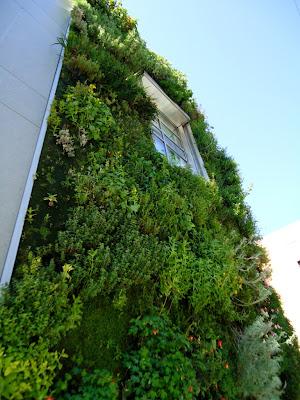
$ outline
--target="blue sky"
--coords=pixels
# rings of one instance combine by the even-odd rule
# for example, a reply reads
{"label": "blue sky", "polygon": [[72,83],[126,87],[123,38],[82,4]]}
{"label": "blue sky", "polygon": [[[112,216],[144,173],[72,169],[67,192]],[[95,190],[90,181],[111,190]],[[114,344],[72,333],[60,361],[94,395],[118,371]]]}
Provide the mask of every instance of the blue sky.
{"label": "blue sky", "polygon": [[[300,0],[150,0],[123,0],[123,4],[128,10],[130,15],[138,19],[138,26],[141,35],[151,49],[168,59],[175,67],[186,74],[191,88],[197,101],[201,106],[219,142],[238,163],[245,189],[253,184],[253,189],[247,199],[262,235],[269,233],[300,218],[300,43]],[[295,5],[299,4],[299,14]]]}

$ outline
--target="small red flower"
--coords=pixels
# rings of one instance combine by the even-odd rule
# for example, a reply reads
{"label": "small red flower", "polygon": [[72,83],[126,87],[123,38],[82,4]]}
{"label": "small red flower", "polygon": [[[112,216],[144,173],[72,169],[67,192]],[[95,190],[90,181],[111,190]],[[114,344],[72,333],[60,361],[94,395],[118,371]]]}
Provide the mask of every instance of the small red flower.
{"label": "small red flower", "polygon": [[52,396],[49,396],[45,397],[45,400],[54,400],[56,399]]}
{"label": "small red flower", "polygon": [[218,338],[217,343],[218,348],[222,349],[222,341],[223,340],[219,339]]}
{"label": "small red flower", "polygon": [[190,393],[194,392],[193,391],[193,387],[191,386],[189,386],[188,391]]}

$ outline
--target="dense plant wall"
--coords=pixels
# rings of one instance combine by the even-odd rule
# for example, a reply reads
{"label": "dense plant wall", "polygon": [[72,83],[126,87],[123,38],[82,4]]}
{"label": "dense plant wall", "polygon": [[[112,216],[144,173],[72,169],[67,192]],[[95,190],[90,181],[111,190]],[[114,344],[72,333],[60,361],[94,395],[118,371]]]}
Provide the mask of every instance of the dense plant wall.
{"label": "dense plant wall", "polygon": [[[138,33],[135,22],[120,5],[111,0],[78,0],[72,14],[72,21],[68,42],[61,41],[65,48],[65,59],[57,93],[48,122],[48,129],[12,281],[2,295],[0,311],[0,393],[3,399],[219,399],[299,399],[299,377],[294,373],[300,366],[299,352],[290,326],[284,317],[276,296],[266,284],[267,270],[265,252],[258,246],[256,228],[245,198],[236,164],[217,143],[203,115],[198,109],[183,75],[171,67],[167,61],[148,50]],[[154,148],[151,138],[151,122],[157,110],[143,89],[140,79],[144,71],[152,75],[169,96],[191,116],[193,131],[210,177],[209,182],[185,169],[172,166]]]}

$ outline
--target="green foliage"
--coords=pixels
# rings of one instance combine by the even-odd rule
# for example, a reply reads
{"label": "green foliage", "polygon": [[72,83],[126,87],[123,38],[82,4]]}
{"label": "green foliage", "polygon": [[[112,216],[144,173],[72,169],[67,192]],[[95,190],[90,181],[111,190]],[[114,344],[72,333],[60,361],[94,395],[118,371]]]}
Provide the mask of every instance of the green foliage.
{"label": "green foliage", "polygon": [[46,396],[57,372],[61,367],[61,359],[66,354],[55,351],[50,351],[46,343],[40,343],[36,344],[32,343],[27,349],[18,347],[0,347],[0,393],[2,399],[41,399]]}
{"label": "green foliage", "polygon": [[209,310],[213,315],[223,317],[231,320],[235,319],[234,305],[230,296],[236,296],[240,288],[240,278],[237,272],[236,266],[232,251],[232,247],[228,244],[226,244],[226,240],[221,241],[214,239],[203,245],[203,256],[194,263],[191,274],[193,281],[193,291],[191,295],[191,302],[194,306],[196,313],[201,314],[205,310]]}
{"label": "green foliage", "polygon": [[227,333],[224,329],[217,333],[212,329],[211,323],[208,328],[204,323],[202,327],[192,327],[192,335],[188,336],[193,346],[192,355],[193,366],[197,372],[197,375],[200,382],[200,394],[203,398],[211,400],[218,398],[226,398],[232,400],[238,399],[238,392],[236,382],[236,350],[232,338],[232,334]]}
{"label": "green foliage", "polygon": [[242,182],[239,173],[237,165],[233,159],[227,154],[226,150],[219,147],[209,125],[205,120],[203,115],[198,114],[198,118],[191,122],[192,130],[209,174],[211,178],[215,180],[218,186],[222,201],[220,204],[221,208],[220,212],[221,218],[236,229],[240,231],[243,236],[250,238],[256,234],[255,222],[252,217],[249,207],[245,202],[246,194],[242,187]]}
{"label": "green foliage", "polygon": [[241,394],[246,397],[248,396],[253,397],[258,400],[271,399],[277,400],[281,398],[281,388],[282,384],[279,377],[280,369],[280,364],[281,358],[279,354],[280,350],[279,336],[273,331],[273,322],[269,318],[268,314],[266,313],[258,317],[250,326],[246,328],[240,339],[238,356],[239,370],[239,386]]}
{"label": "green foliage", "polygon": [[[89,3],[99,10],[104,14],[112,17],[112,21],[115,20],[118,22],[118,25],[122,31],[127,32],[136,28],[136,21],[128,15],[127,11],[122,7],[120,1],[110,0],[88,0]],[[86,2],[81,0],[77,0],[77,3],[81,3],[86,4]]]}
{"label": "green foliage", "polygon": [[81,317],[81,305],[79,300],[70,298],[68,282],[70,278],[68,266],[64,266],[62,272],[54,273],[52,263],[46,269],[41,266],[41,258],[30,256],[27,265],[22,266],[23,279],[13,281],[9,289],[5,289],[2,294],[0,310],[0,336],[1,350],[0,373],[0,390],[1,398],[7,399],[38,398],[45,396],[57,372],[61,367],[61,357],[65,356],[64,351],[58,352],[53,349],[63,334],[76,326]]}
{"label": "green foliage", "polygon": [[98,140],[102,137],[110,133],[113,125],[114,125],[114,121],[109,109],[94,93],[95,85],[90,85],[88,86],[77,83],[76,87],[69,87],[66,92],[63,99],[60,100],[58,104],[58,111],[53,107],[52,112],[54,116],[50,117],[49,125],[53,127],[53,131],[55,132],[58,120],[57,115],[59,115],[67,120],[67,122],[74,126],[78,129],[78,136],[80,141],[80,134],[85,133],[89,139]]}
{"label": "green foliage", "polygon": [[[118,400],[118,389],[117,384],[109,372],[105,370],[95,369],[91,371],[88,371],[84,369],[74,368],[67,375],[64,381],[59,382],[58,387],[60,388],[55,392],[59,391],[58,399],[79,400],[93,400],[97,399],[106,400]],[[72,389],[68,391],[68,385]]]}
{"label": "green foliage", "polygon": [[191,288],[191,284],[190,280],[194,261],[193,256],[189,250],[186,241],[177,243],[173,238],[170,243],[170,247],[166,267],[162,271],[160,277],[161,293],[168,299],[170,297],[175,304],[185,297]]}
{"label": "green foliage", "polygon": [[[125,10],[118,6],[113,9],[117,11],[124,16],[115,18],[115,12],[107,11],[106,5],[104,7],[107,12],[103,13],[103,6],[98,3],[96,7],[92,8],[84,1],[80,1],[81,18],[79,24],[76,19],[76,26],[83,34],[82,25],[82,21],[87,22],[87,36],[97,43],[101,42],[108,51],[109,57],[115,56],[115,65],[119,64],[121,59],[123,65],[122,69],[127,68],[135,73],[141,74],[146,70],[160,83],[162,87],[171,98],[180,105],[188,109],[192,109],[195,105],[194,101],[191,97],[193,92],[187,88],[187,82],[185,76],[180,72],[172,68],[169,62],[162,57],[148,50],[145,44],[141,39],[136,29],[124,29],[124,23],[127,24],[128,20],[127,14]],[[126,82],[128,91],[131,83],[129,78],[129,82]],[[121,85],[121,79],[114,84]],[[121,86],[117,92],[122,93]],[[88,2],[95,5],[95,2]]]}
{"label": "green foliage", "polygon": [[143,225],[147,232],[157,233],[161,239],[166,239],[172,235],[183,237],[191,231],[194,226],[192,219],[192,215],[187,202],[183,196],[179,194],[174,183],[166,183],[167,184],[160,186],[154,185],[154,187],[150,187],[146,194],[141,197],[141,212],[143,215]]}
{"label": "green foliage", "polygon": [[128,368],[128,378],[126,385],[125,392],[134,396],[135,399],[195,399],[199,390],[199,386],[189,354],[191,350],[191,346],[186,337],[179,332],[176,328],[171,326],[170,322],[166,318],[160,317],[144,317],[146,318],[133,320],[129,332],[138,341],[138,349],[132,351],[125,355],[124,360],[125,367]]}
{"label": "green foliage", "polygon": [[92,170],[87,174],[79,173],[76,178],[76,191],[75,196],[80,206],[73,209],[67,222],[65,231],[59,233],[56,248],[63,263],[67,260],[74,266],[73,284],[77,289],[84,290],[84,296],[94,296],[102,292],[110,293],[117,288],[119,292],[132,286],[146,283],[164,260],[164,246],[160,244],[156,238],[139,233],[138,226],[135,222],[135,216],[139,209],[137,189],[129,187],[129,179],[124,172],[122,167],[117,164],[108,163],[103,167]]}
{"label": "green foliage", "polygon": [[[129,323],[133,311],[128,307],[123,306],[122,312],[105,296],[94,297],[92,302],[88,302],[84,305],[82,319],[80,325],[75,329],[69,332],[63,339],[60,345],[68,353],[74,354],[77,358],[80,356],[82,360],[81,365],[86,368],[101,369],[107,369],[113,374],[119,366],[122,352],[126,349],[126,340]],[[137,293],[132,293],[132,299],[134,299]]]}

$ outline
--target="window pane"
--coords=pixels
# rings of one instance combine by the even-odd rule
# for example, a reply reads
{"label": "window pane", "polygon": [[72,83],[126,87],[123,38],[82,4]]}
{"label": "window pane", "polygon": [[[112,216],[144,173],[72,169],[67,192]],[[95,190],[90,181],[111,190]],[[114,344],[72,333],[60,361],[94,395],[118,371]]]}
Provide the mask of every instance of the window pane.
{"label": "window pane", "polygon": [[168,146],[168,156],[170,163],[174,165],[183,167],[187,165],[186,161],[182,158],[174,151],[170,148]]}
{"label": "window pane", "polygon": [[186,155],[184,151],[172,141],[169,138],[165,137],[165,142],[169,148],[173,150],[176,153],[182,158],[186,160]]}
{"label": "window pane", "polygon": [[158,152],[164,155],[166,155],[166,151],[165,146],[162,140],[158,138],[154,133],[153,135],[152,135],[155,147]]}
{"label": "window pane", "polygon": [[180,146],[182,146],[180,138],[171,130],[164,124],[161,121],[161,127],[165,135],[170,138],[173,142]]}
{"label": "window pane", "polygon": [[158,136],[158,137],[163,138],[163,136],[160,129],[158,128],[154,125],[152,125],[152,133],[153,133]]}
{"label": "window pane", "polygon": [[159,123],[158,119],[154,119],[152,122],[152,124],[158,128],[159,128]]}

